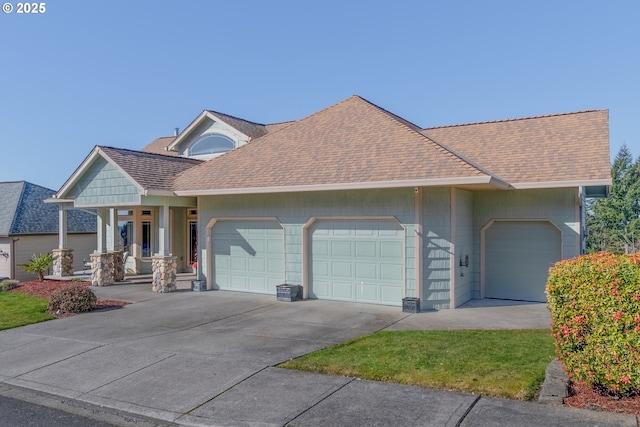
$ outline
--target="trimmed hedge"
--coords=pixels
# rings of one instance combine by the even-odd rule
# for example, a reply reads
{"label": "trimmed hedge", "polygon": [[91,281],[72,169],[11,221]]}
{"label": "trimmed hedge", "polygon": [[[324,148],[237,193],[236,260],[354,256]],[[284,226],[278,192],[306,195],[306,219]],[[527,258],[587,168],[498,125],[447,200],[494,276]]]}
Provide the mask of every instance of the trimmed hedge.
{"label": "trimmed hedge", "polygon": [[97,298],[91,290],[85,286],[75,284],[63,287],[56,290],[51,294],[48,305],[48,311],[53,314],[59,310],[63,312],[74,313],[80,313],[92,310],[96,307]]}
{"label": "trimmed hedge", "polygon": [[552,320],[552,329],[558,354],[570,376],[610,394],[622,395],[640,392],[640,255],[620,255],[602,252],[559,262],[551,268],[547,286],[548,304]]}

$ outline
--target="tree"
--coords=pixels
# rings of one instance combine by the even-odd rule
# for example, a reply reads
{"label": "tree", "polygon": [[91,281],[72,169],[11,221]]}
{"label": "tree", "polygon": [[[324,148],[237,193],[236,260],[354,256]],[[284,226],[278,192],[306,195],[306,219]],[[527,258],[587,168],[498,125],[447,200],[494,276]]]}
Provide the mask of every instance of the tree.
{"label": "tree", "polygon": [[587,248],[588,252],[609,251],[616,253],[634,253],[640,251],[640,159],[635,161],[626,145],[623,145],[617,155],[612,165],[612,185],[610,189],[610,196],[606,198],[589,200],[587,204],[587,228],[589,232],[587,239]]}
{"label": "tree", "polygon": [[31,258],[29,263],[25,264],[18,264],[19,267],[23,268],[26,272],[30,272],[38,274],[39,281],[44,281],[44,271],[48,269],[57,258],[57,256],[54,256],[50,253],[46,253],[44,254],[38,254],[40,255],[33,254]]}

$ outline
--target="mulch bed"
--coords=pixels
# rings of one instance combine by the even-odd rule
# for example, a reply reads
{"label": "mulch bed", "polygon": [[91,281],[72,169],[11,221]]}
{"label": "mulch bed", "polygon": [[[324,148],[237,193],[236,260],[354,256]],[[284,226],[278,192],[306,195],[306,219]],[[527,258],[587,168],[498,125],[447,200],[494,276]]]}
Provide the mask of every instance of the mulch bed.
{"label": "mulch bed", "polygon": [[[640,396],[625,397],[621,398],[602,395],[592,388],[583,383],[575,382],[570,382],[570,396],[563,401],[566,406],[600,411],[617,412],[630,414],[640,416]],[[85,281],[72,281],[50,280],[47,279],[43,281],[35,281],[23,282],[9,292],[20,292],[44,298],[48,298],[52,292],[59,288],[73,284],[79,284],[83,286],[91,286],[91,282]],[[127,302],[103,299],[98,299],[96,310],[105,310],[130,304]],[[56,317],[65,317],[69,314],[64,314]]]}
{"label": "mulch bed", "polygon": [[[44,281],[34,280],[35,281],[20,282],[17,287],[8,292],[19,292],[29,294],[38,297],[49,298],[54,291],[59,288],[71,285],[91,286],[91,282],[87,281],[77,281],[55,280],[44,279]],[[102,310],[123,306],[129,304],[129,302],[105,299],[98,299],[96,307],[93,311]],[[57,317],[66,317],[72,314],[66,313],[60,316],[53,313],[51,313]]]}

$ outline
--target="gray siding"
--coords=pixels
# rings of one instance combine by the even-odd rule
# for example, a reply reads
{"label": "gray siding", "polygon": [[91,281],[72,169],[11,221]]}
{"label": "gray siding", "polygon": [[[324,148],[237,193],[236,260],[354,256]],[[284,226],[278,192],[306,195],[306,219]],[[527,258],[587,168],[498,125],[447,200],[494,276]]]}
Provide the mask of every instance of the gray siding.
{"label": "gray siding", "polygon": [[450,296],[451,282],[450,278],[451,256],[451,188],[425,188],[423,192],[423,274],[422,303],[422,309],[441,309],[450,307]]}
{"label": "gray siding", "polygon": [[[481,231],[491,220],[500,219],[543,219],[552,221],[562,231],[562,259],[568,259],[580,254],[580,213],[577,203],[579,199],[577,188],[560,188],[558,189],[543,189],[500,191],[490,191],[474,193],[473,201],[474,213],[474,232],[476,236],[480,236]],[[479,268],[474,275],[473,298],[480,298],[481,289]],[[480,259],[481,249],[480,238],[474,246],[474,255],[472,259]]]}
{"label": "gray siding", "polygon": [[75,199],[75,206],[120,206],[128,204],[137,204],[141,201],[138,189],[133,183],[124,176],[120,170],[113,165],[102,158],[98,158],[90,168],[83,174],[81,179],[71,190],[69,196]]}
{"label": "gray siding", "polygon": [[[455,213],[455,234],[454,273],[455,284],[454,299],[454,307],[457,307],[473,298],[473,285],[475,272],[477,272],[480,264],[478,258],[473,256],[474,242],[477,240],[474,234],[473,225],[473,192],[457,189],[455,191]],[[469,267],[460,266],[460,261],[464,262],[467,255],[469,258]]]}
{"label": "gray siding", "polygon": [[11,253],[11,242],[9,238],[5,237],[0,237],[0,250],[10,255],[8,256],[10,257],[0,256],[0,277],[11,277],[11,267],[13,259],[13,255]]}
{"label": "gray siding", "polygon": [[[58,235],[31,235],[27,236],[20,236],[20,238],[15,244],[15,254],[14,261],[16,265],[15,272],[15,279],[25,281],[37,279],[35,274],[26,272],[16,264],[28,264],[33,254],[47,253],[58,246]],[[72,234],[68,235],[68,248],[74,249],[74,271],[82,271],[83,267],[83,258],[89,259],[89,254],[94,251],[96,244],[96,235],[92,233],[87,234]],[[50,270],[44,273],[47,275],[51,273]]]}
{"label": "gray siding", "polygon": [[[342,191],[270,194],[246,196],[242,195],[201,197],[199,207],[199,236],[206,236],[206,226],[212,218],[276,217],[284,229],[286,258],[285,263],[285,279],[288,284],[301,284],[303,280],[302,274],[303,256],[303,227],[312,217],[379,217],[394,216],[405,228],[406,238],[405,286],[409,295],[415,294],[415,282],[414,195],[413,189]],[[199,260],[206,260],[206,247],[201,244],[199,248]],[[203,265],[202,274],[207,275],[207,267]]]}

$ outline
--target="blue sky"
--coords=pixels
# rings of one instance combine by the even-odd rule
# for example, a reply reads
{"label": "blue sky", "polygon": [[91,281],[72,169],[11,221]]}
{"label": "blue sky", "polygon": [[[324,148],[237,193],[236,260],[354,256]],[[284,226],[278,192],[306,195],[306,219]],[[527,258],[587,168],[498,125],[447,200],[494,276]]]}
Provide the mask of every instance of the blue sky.
{"label": "blue sky", "polygon": [[205,108],[262,123],[296,120],[355,94],[424,127],[596,109],[609,109],[612,156],[625,142],[635,156],[640,155],[640,4],[637,0],[603,1],[366,1],[362,0],[288,1],[165,1],[64,1],[45,1],[45,14],[27,15],[14,12],[0,16],[0,181],[25,180],[58,190],[96,144],[138,149],[157,137],[171,135],[174,127],[184,128]]}

